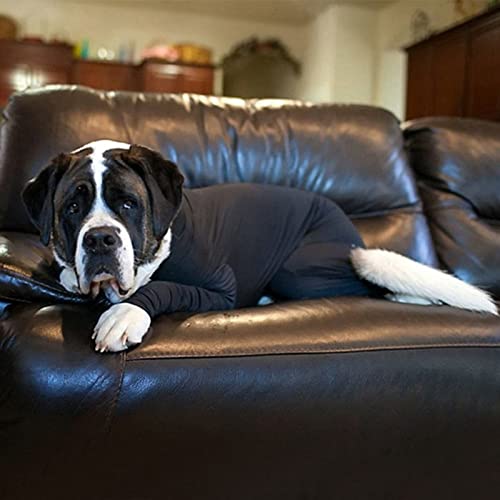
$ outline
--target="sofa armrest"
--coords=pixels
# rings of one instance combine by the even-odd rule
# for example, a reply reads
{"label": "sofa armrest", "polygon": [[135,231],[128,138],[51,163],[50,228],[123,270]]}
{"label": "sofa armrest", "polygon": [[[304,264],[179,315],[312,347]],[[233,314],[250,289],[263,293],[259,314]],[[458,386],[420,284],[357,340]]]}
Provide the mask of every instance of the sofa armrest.
{"label": "sofa armrest", "polygon": [[58,281],[58,269],[50,250],[41,244],[37,236],[25,233],[11,232],[0,232],[0,302],[38,302],[49,301],[79,303],[89,301],[86,298],[66,291]]}

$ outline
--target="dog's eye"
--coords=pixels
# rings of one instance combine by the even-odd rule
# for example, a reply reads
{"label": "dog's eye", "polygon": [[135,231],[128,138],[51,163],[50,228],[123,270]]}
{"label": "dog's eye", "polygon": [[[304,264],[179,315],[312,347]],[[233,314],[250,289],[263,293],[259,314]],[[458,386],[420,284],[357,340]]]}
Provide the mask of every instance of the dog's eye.
{"label": "dog's eye", "polygon": [[82,185],[79,185],[76,189],[77,192],[82,194],[87,192],[87,187],[85,185],[81,184]]}
{"label": "dog's eye", "polygon": [[79,212],[79,205],[76,203],[72,203],[68,206],[67,211],[70,214],[75,214]]}
{"label": "dog's eye", "polygon": [[122,204],[122,208],[126,210],[129,210],[135,207],[135,203],[133,200],[127,199],[129,200],[125,200]]}

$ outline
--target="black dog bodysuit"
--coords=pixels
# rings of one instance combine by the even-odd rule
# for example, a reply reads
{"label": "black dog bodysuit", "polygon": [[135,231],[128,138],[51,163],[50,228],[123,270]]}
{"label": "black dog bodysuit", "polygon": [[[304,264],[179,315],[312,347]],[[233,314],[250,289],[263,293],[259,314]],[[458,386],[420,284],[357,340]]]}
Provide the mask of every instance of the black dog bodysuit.
{"label": "black dog bodysuit", "polygon": [[324,197],[311,193],[283,187],[243,184],[231,184],[184,191],[184,196],[179,212],[172,225],[171,253],[154,274],[151,281],[125,301],[143,308],[153,318],[160,314],[179,311],[194,312],[229,309],[255,305],[263,294],[269,294],[278,300],[344,296],[382,296],[382,290],[357,276],[349,261],[349,254],[352,247],[364,247],[361,237],[347,216],[335,203]]}

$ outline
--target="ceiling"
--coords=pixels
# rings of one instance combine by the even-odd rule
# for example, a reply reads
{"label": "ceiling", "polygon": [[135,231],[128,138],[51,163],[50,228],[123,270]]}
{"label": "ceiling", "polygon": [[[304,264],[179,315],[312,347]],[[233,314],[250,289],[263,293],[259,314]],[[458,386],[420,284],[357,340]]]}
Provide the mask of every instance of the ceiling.
{"label": "ceiling", "polygon": [[375,9],[380,8],[391,3],[396,0],[77,0],[83,3],[102,3],[116,5],[124,5],[128,6],[162,8],[187,12],[266,22],[290,24],[301,24],[312,19],[328,6],[335,4],[342,4],[357,5]]}

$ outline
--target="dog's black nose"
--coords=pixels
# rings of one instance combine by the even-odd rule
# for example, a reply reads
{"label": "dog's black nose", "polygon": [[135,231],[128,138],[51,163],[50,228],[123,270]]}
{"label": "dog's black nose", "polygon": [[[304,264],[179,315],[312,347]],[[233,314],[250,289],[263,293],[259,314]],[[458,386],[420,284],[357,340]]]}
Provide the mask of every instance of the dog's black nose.
{"label": "dog's black nose", "polygon": [[85,250],[95,254],[102,254],[109,253],[119,247],[119,239],[117,233],[117,229],[113,227],[107,227],[103,226],[90,229],[85,235],[83,239],[83,246]]}

